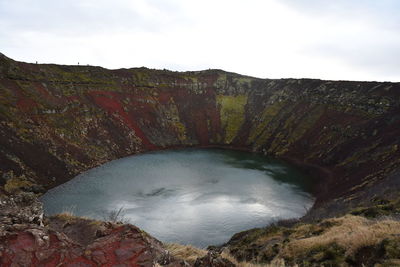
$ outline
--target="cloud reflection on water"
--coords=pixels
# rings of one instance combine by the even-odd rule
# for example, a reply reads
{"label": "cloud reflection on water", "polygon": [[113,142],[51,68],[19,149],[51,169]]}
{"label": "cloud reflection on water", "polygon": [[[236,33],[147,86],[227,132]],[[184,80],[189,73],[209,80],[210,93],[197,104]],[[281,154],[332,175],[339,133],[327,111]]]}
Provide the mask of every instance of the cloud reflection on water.
{"label": "cloud reflection on water", "polygon": [[100,218],[106,213],[124,207],[123,215],[133,223],[163,241],[188,243],[200,246],[223,243],[235,233],[250,228],[263,226],[275,220],[302,216],[305,211],[303,207],[310,207],[314,201],[307,191],[306,178],[289,166],[276,161],[269,161],[264,157],[248,153],[216,150],[183,150],[152,153],[117,160],[85,173],[65,184],[50,191],[42,197],[47,214],[61,212],[63,206],[76,205],[76,214]]}

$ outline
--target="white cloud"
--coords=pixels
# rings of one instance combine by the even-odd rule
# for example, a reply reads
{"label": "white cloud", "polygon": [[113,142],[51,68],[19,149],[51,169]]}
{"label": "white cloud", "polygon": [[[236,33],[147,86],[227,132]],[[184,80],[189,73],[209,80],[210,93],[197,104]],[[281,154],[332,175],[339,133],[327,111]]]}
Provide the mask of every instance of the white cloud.
{"label": "white cloud", "polygon": [[37,0],[34,5],[26,0],[0,0],[0,34],[1,52],[17,60],[47,62],[63,64],[91,64],[112,68],[144,66],[177,70],[194,70],[210,68],[219,68],[253,76],[273,78],[288,77],[305,77],[330,79],[377,80],[400,80],[400,74],[396,73],[400,66],[396,60],[400,43],[400,31],[395,26],[399,21],[393,10],[393,1],[381,0],[386,3],[378,5],[373,1],[367,0],[363,4],[359,0],[349,1],[340,0],[325,6],[314,0],[250,0],[246,1],[234,0],[118,0],[112,1],[100,0],[70,1],[52,0]]}

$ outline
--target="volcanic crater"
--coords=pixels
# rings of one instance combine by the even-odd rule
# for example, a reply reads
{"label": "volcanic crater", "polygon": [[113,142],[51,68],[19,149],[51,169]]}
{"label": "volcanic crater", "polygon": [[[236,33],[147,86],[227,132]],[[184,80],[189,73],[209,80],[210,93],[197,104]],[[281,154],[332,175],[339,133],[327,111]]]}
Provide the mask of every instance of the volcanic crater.
{"label": "volcanic crater", "polygon": [[[93,220],[65,214],[57,216],[44,216],[38,196],[88,170],[112,160],[146,152],[182,148],[220,148],[246,151],[281,159],[299,168],[315,180],[314,195],[316,200],[312,208],[299,221],[282,223],[290,233],[279,230],[287,237],[297,230],[295,223],[330,228],[349,221],[331,218],[348,214],[366,216],[373,212],[383,215],[398,214],[400,171],[400,84],[387,82],[326,81],[313,79],[261,79],[218,70],[179,72],[141,68],[111,70],[93,66],[68,66],[49,64],[32,64],[15,61],[0,54],[0,188],[1,196],[0,263],[5,266],[17,263],[23,266],[55,266],[60,263],[84,266],[110,266],[114,264],[143,265],[176,265],[183,264],[180,258],[169,253],[163,244],[134,226]],[[287,256],[284,243],[280,239],[254,247],[254,242],[261,230],[252,230],[235,235],[226,245],[237,260],[269,262],[281,255],[289,263],[302,262],[312,254],[298,254],[299,259]],[[199,256],[193,264],[205,267],[215,263],[229,265],[231,261],[209,252],[206,256],[193,249],[193,255]],[[350,264],[364,260],[369,262],[358,249],[351,257],[333,258]],[[344,255],[342,242],[335,242],[330,253]],[[321,257],[313,259],[317,264],[333,260]],[[271,228],[262,228],[264,239],[271,233]],[[322,235],[326,228],[312,235]],[[385,260],[397,257],[391,254]],[[253,244],[251,253],[248,244]],[[357,219],[361,225],[364,219]]]}

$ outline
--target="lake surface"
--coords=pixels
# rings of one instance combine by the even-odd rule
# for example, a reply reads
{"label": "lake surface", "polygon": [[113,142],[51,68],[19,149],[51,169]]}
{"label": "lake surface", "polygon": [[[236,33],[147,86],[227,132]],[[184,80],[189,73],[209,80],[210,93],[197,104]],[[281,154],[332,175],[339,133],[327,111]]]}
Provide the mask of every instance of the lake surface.
{"label": "lake surface", "polygon": [[261,227],[280,219],[300,217],[312,206],[314,200],[311,194],[311,180],[305,176],[295,168],[283,162],[251,153],[216,149],[188,149],[158,152],[128,157],[110,162],[81,174],[72,180],[49,191],[41,198],[47,215],[68,211],[80,216],[86,216],[98,219],[104,219],[112,212],[122,208],[121,215],[127,220],[164,242],[177,242],[202,247],[224,243],[235,233],[255,227]]}

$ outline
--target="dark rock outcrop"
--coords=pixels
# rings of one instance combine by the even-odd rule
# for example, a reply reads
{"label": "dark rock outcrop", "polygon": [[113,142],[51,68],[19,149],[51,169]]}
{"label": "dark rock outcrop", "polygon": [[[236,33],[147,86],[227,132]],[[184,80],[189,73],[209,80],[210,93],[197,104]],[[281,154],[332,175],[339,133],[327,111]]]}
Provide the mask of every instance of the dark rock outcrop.
{"label": "dark rock outcrop", "polygon": [[227,259],[223,258],[220,254],[213,251],[209,251],[207,255],[201,258],[198,258],[194,264],[194,267],[235,267],[236,265],[231,262]]}

